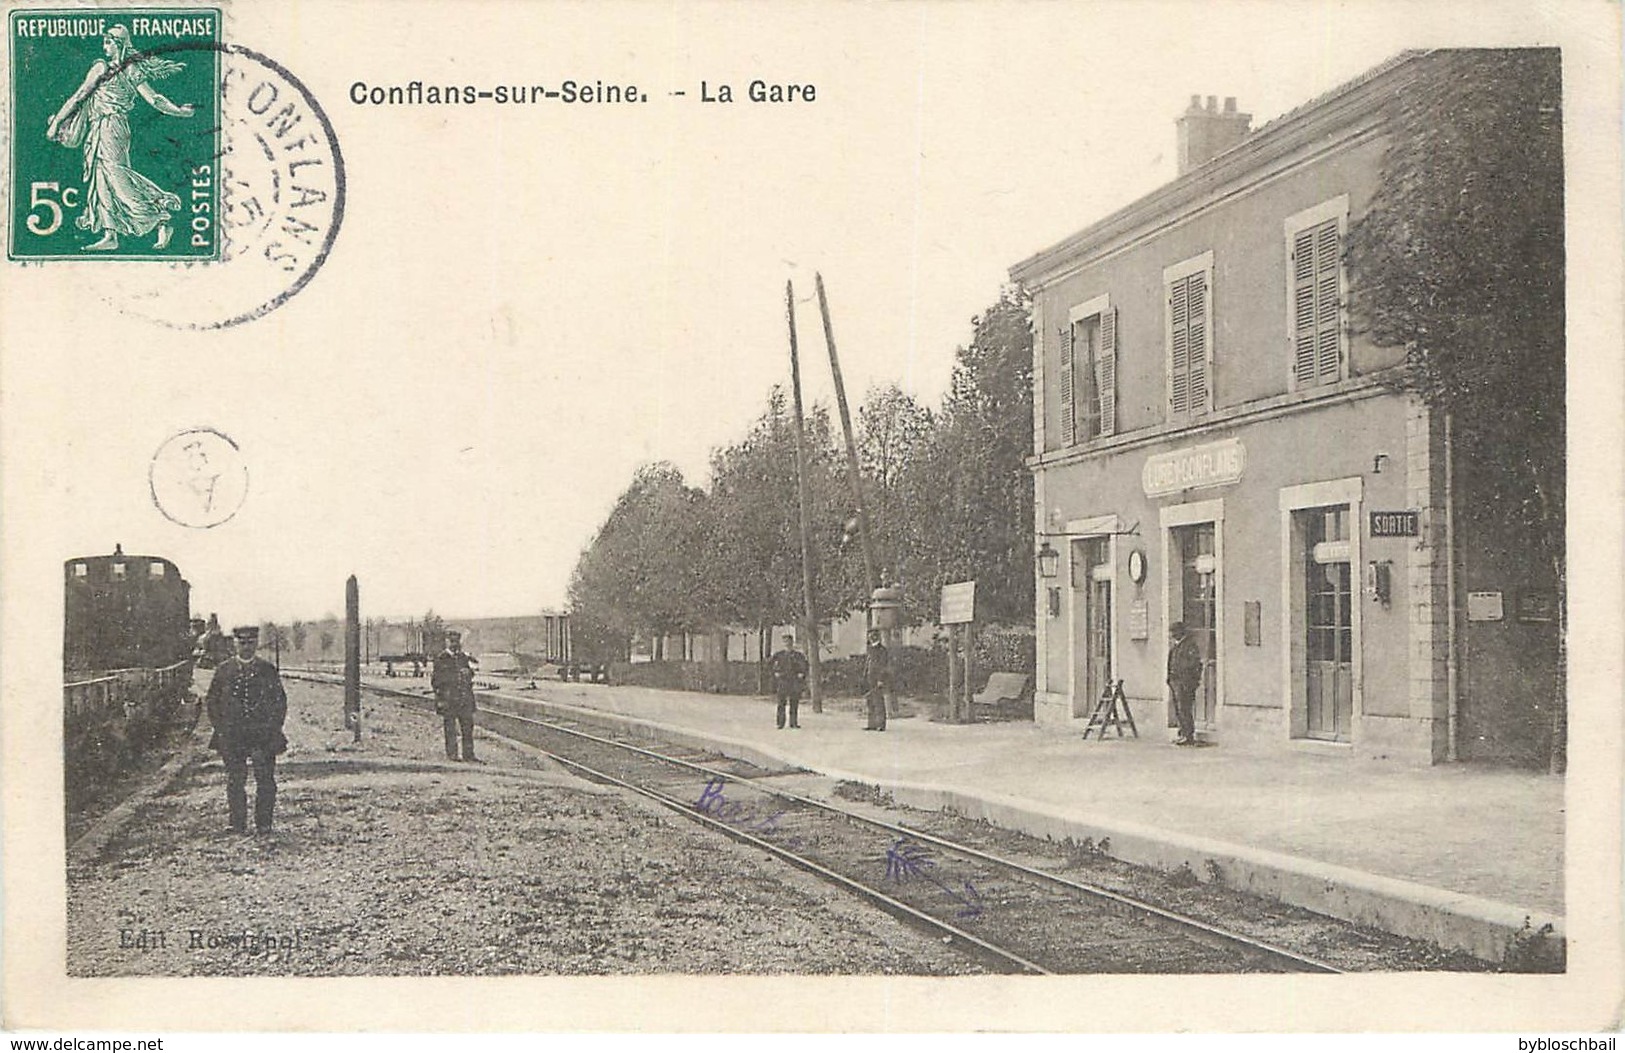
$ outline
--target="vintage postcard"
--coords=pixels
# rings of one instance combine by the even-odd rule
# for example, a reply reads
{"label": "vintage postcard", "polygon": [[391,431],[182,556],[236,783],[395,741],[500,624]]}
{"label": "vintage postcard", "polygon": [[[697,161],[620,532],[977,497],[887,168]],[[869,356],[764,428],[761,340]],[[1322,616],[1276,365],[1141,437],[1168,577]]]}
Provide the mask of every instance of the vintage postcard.
{"label": "vintage postcard", "polygon": [[81,1],[6,8],[0,345],[0,738],[4,751],[4,1026],[9,1030],[962,1032],[1601,1031],[1620,1027],[1621,251],[1620,18],[1606,2],[1416,3],[555,3],[545,0],[164,4]]}

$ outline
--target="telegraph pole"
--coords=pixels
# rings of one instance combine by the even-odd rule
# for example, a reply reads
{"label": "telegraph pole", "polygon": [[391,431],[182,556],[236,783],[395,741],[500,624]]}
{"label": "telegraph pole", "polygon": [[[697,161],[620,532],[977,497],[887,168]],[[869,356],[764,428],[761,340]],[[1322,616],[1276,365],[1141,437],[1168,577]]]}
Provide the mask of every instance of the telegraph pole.
{"label": "telegraph pole", "polygon": [[814,598],[811,537],[809,518],[809,495],[803,433],[803,409],[794,308],[793,284],[787,280],[786,301],[795,421],[795,445],[797,468],[802,569],[805,613],[805,639],[809,669],[809,699],[814,713],[822,713],[822,700],[817,619]]}
{"label": "telegraph pole", "polygon": [[[821,273],[815,272],[815,282],[847,454],[848,476],[855,504],[868,591],[865,605],[868,610],[873,603],[881,583],[874,549],[849,411]],[[894,688],[888,685],[885,689],[885,705],[889,716],[899,715]],[[881,628],[882,638],[889,645],[893,642],[890,628]],[[875,628],[872,613],[866,628]]]}
{"label": "telegraph pole", "polygon": [[879,584],[875,555],[871,538],[849,410],[821,274],[815,273],[816,288],[832,372],[835,391],[846,446],[848,475],[856,508],[868,590],[871,596]]}

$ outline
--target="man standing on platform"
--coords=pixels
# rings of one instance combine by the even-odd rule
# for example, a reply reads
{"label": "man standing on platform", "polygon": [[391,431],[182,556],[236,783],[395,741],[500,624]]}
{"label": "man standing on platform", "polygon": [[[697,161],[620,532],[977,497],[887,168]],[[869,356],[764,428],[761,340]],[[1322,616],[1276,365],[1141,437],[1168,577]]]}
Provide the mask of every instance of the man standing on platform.
{"label": "man standing on platform", "polygon": [[891,680],[890,660],[889,651],[882,642],[880,630],[871,629],[868,633],[868,648],[866,656],[867,718],[866,730],[886,731],[887,716],[885,696]]}
{"label": "man standing on platform", "polygon": [[777,728],[786,728],[786,710],[788,706],[788,727],[799,728],[798,717],[799,702],[806,683],[809,666],[806,658],[795,646],[794,635],[786,633],[783,637],[783,647],[770,657],[770,667],[773,685],[777,700]]}
{"label": "man standing on platform", "polygon": [[233,833],[246,833],[246,785],[248,764],[253,764],[256,785],[255,808],[256,832],[263,834],[271,832],[276,794],[275,757],[286,750],[287,740],[282,730],[288,701],[275,666],[256,655],[259,628],[245,625],[232,631],[238,654],[216,666],[205,702],[213,730],[209,747],[219,751],[226,771],[229,827]]}
{"label": "man standing on platform", "polygon": [[472,670],[477,661],[462,651],[461,630],[451,629],[446,631],[446,648],[434,658],[431,682],[436,698],[436,712],[442,716],[447,759],[458,760],[457,745],[460,731],[463,762],[474,762],[473,727],[476,704]]}
{"label": "man standing on platform", "polygon": [[1203,674],[1204,661],[1200,646],[1195,636],[1190,633],[1183,622],[1174,622],[1170,627],[1171,644],[1167,664],[1167,682],[1170,689],[1178,730],[1175,746],[1197,746],[1194,724],[1194,707],[1195,693],[1200,686]]}

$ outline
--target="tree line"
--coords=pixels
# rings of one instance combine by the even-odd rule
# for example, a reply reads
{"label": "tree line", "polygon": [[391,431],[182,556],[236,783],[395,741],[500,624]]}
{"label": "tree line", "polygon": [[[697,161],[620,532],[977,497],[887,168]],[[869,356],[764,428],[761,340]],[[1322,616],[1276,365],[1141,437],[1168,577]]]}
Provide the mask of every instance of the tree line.
{"label": "tree line", "polygon": [[[1032,438],[1031,337],[1028,297],[1011,287],[972,322],[971,341],[957,349],[949,390],[935,408],[891,383],[869,390],[856,412],[856,445],[869,528],[882,583],[902,586],[905,621],[933,620],[942,583],[976,579],[979,621],[1030,625],[1033,614],[1032,478],[1025,464]],[[794,416],[789,391],[775,385],[758,415],[738,440],[713,452],[705,485],[690,482],[674,464],[659,461],[639,469],[579,558],[569,589],[573,636],[581,653],[624,654],[633,639],[653,640],[658,660],[664,636],[799,623],[804,618]],[[822,621],[862,608],[868,597],[855,498],[847,475],[846,456],[828,405],[813,404],[804,416],[816,612]]]}

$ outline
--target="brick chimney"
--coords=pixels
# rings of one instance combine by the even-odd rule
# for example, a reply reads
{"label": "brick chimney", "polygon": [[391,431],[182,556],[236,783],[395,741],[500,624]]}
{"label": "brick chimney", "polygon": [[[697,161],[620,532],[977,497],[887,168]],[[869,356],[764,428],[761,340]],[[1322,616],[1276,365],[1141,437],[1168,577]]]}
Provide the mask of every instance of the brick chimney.
{"label": "brick chimney", "polygon": [[1216,96],[1207,96],[1205,108],[1199,95],[1191,95],[1188,109],[1177,119],[1178,139],[1178,174],[1182,175],[1198,167],[1241,142],[1250,130],[1251,114],[1237,113],[1235,97],[1225,97],[1223,111],[1218,110]]}

